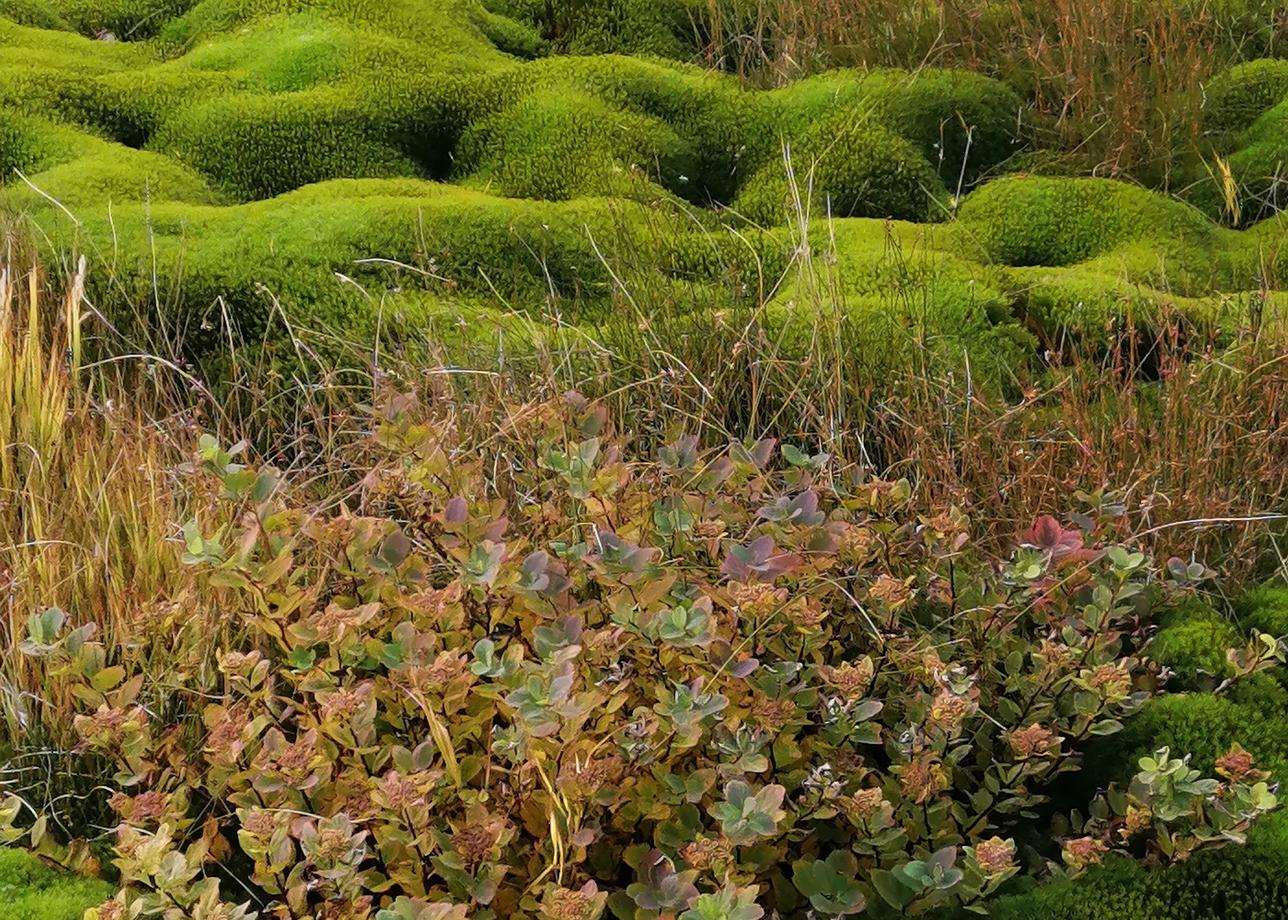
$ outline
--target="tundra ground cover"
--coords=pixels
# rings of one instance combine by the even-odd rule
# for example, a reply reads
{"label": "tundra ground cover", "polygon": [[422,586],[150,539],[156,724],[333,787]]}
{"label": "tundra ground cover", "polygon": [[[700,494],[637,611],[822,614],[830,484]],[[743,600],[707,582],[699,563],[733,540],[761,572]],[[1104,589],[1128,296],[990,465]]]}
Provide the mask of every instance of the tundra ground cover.
{"label": "tundra ground cover", "polygon": [[1260,918],[1284,914],[1284,613],[1288,463],[1281,187],[1286,96],[1279,11],[1254,3],[1122,6],[1131,40],[1103,32],[1117,0],[1085,4],[857,4],[260,0],[0,1],[0,204],[8,249],[0,291],[0,579],[4,579],[2,836],[38,855],[1,851],[21,910],[98,919],[600,917],[918,916]]}
{"label": "tundra ground cover", "polygon": [[679,3],[665,13],[583,4],[553,24],[537,8],[329,2],[238,4],[205,1],[91,12],[80,6],[39,16],[15,10],[4,27],[4,203],[12,238],[72,273],[79,252],[93,259],[92,296],[116,324],[142,336],[164,327],[197,359],[230,339],[288,341],[291,324],[320,327],[348,338],[418,339],[428,327],[464,354],[495,353],[498,337],[519,356],[534,352],[534,341],[603,337],[639,322],[638,312],[684,314],[699,326],[719,308],[755,309],[774,336],[801,347],[820,307],[795,276],[835,273],[829,306],[871,353],[871,380],[906,360],[909,338],[948,362],[973,349],[987,378],[1024,374],[1071,335],[1104,340],[1106,323],[1154,323],[1165,309],[1200,327],[1228,330],[1238,317],[1278,302],[1284,259],[1277,176],[1285,148],[1283,71],[1275,59],[1244,63],[1210,81],[1200,137],[1183,143],[1181,197],[1079,174],[1037,175],[1049,150],[1022,84],[959,70],[835,70],[768,89],[676,59],[550,54],[550,50],[643,51],[683,58],[696,12]]}

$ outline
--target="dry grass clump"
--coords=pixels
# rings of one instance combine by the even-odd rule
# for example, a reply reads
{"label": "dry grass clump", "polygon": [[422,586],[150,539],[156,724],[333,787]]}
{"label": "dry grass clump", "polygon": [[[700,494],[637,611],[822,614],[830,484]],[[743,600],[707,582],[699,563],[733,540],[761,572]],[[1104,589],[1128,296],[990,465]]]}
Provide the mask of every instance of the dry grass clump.
{"label": "dry grass clump", "polygon": [[1142,181],[1166,184],[1179,160],[1199,141],[1205,83],[1232,62],[1279,54],[1288,35],[1288,18],[1280,4],[1258,0],[1232,3],[1162,0],[1054,0],[932,0],[923,3],[900,0],[709,0],[710,62],[753,78],[782,82],[832,65],[964,67],[997,76],[1031,95],[1040,123],[1034,127],[1102,175],[1129,174]]}

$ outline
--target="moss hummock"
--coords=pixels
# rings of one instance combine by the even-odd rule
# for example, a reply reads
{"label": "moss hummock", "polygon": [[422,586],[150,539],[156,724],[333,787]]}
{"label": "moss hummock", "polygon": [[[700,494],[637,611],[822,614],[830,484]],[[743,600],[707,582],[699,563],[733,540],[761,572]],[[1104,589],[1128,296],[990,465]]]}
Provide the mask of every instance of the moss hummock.
{"label": "moss hummock", "polygon": [[[197,330],[217,306],[225,334],[257,335],[279,310],[292,322],[360,338],[374,328],[431,329],[443,303],[469,303],[471,312],[539,316],[556,304],[562,321],[603,323],[613,309],[612,262],[657,254],[651,273],[701,305],[723,285],[727,299],[760,297],[788,342],[799,341],[815,295],[784,267],[836,277],[828,287],[859,360],[880,369],[921,349],[1005,379],[1034,361],[1040,343],[1106,335],[1104,329],[1177,311],[1196,327],[1220,330],[1238,305],[1288,269],[1278,217],[1239,233],[1221,228],[1200,210],[1164,195],[1111,180],[1007,175],[1025,146],[1023,102],[1012,88],[984,76],[949,71],[837,70],[767,91],[680,61],[688,0],[664,4],[586,3],[552,32],[544,4],[507,0],[119,0],[106,5],[64,0],[35,10],[11,0],[0,11],[0,213],[56,259],[64,246],[110,265],[111,289],[98,291],[103,309],[117,319],[168,310]],[[1242,145],[1231,163],[1270,162],[1275,154],[1275,66],[1231,73],[1212,101]],[[192,334],[190,348],[218,337]]]}
{"label": "moss hummock", "polygon": [[101,881],[80,878],[55,871],[24,851],[0,848],[0,916],[14,920],[80,920],[86,909],[100,904],[113,895],[113,887]]}

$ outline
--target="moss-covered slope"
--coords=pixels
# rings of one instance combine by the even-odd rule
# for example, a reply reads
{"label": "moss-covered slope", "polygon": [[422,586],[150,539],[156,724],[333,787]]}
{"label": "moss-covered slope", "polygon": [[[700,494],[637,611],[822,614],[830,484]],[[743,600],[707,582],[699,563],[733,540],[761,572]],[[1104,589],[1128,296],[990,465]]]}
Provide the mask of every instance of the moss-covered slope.
{"label": "moss-covered slope", "polygon": [[86,909],[100,904],[113,894],[113,887],[100,881],[83,879],[56,872],[25,852],[0,847],[0,916],[12,920],[80,920]]}
{"label": "moss-covered slope", "polygon": [[[683,62],[689,4],[579,3],[573,20],[549,22],[545,4],[513,0],[64,0],[43,4],[0,0],[0,206],[11,229],[37,242],[51,259],[84,251],[109,270],[91,272],[96,298],[110,315],[165,314],[171,326],[193,330],[190,347],[230,334],[261,335],[275,318],[361,337],[376,329],[457,335],[466,314],[494,325],[557,307],[563,322],[608,322],[634,265],[694,308],[729,296],[769,300],[768,316],[794,341],[825,291],[873,368],[926,345],[952,356],[976,351],[1001,370],[1028,361],[1039,344],[1072,333],[1104,337],[1106,326],[1177,310],[1197,324],[1217,325],[1267,288],[1286,267],[1278,218],[1240,232],[1222,229],[1198,208],[1114,181],[1000,176],[1024,141],[1023,102],[1010,87],[981,76],[947,71],[836,71],[767,92]],[[1270,65],[1239,70],[1213,89],[1214,124],[1240,151],[1231,163],[1274,156],[1274,114],[1283,74]]]}

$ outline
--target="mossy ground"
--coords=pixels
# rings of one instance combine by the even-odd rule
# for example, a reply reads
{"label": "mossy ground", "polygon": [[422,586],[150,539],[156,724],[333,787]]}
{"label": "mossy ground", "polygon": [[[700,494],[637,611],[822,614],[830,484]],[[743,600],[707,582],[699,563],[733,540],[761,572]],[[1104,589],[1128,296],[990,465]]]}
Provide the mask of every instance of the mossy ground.
{"label": "mossy ground", "polygon": [[[1259,765],[1277,778],[1288,775],[1288,695],[1281,672],[1261,673],[1224,686],[1233,673],[1225,652],[1246,643],[1247,630],[1260,630],[1281,638],[1288,634],[1288,588],[1278,583],[1248,592],[1228,615],[1198,601],[1181,606],[1164,618],[1146,653],[1175,673],[1169,687],[1183,692],[1156,697],[1128,722],[1123,733],[1098,741],[1086,755],[1086,770],[1079,783],[1091,788],[1112,782],[1125,783],[1134,771],[1137,760],[1163,746],[1190,753],[1193,766],[1210,774],[1216,759],[1236,743],[1253,753]],[[1006,920],[1272,920],[1288,914],[1288,815],[1280,811],[1256,825],[1246,846],[1199,854],[1167,868],[1150,868],[1116,859],[1075,882],[1061,882],[999,900],[991,915]]]}
{"label": "mossy ground", "polygon": [[[1012,88],[983,76],[949,71],[834,71],[767,92],[685,63],[688,4],[579,3],[572,19],[550,22],[543,3],[464,0],[125,0],[36,4],[0,3],[0,203],[10,229],[37,241],[49,256],[84,250],[108,270],[90,273],[109,315],[164,314],[173,327],[199,330],[219,316],[219,334],[262,335],[275,317],[360,338],[377,327],[410,336],[487,327],[558,311],[562,322],[612,322],[628,276],[614,260],[626,258],[684,292],[695,308],[721,299],[763,297],[785,340],[818,303],[795,276],[763,278],[790,265],[837,278],[835,308],[875,373],[912,347],[935,344],[942,355],[980,354],[982,364],[1013,372],[1067,332],[1103,337],[1107,326],[1178,310],[1197,324],[1217,327],[1288,268],[1279,217],[1240,231],[1222,229],[1201,209],[1119,181],[1004,174],[1027,142],[1023,101]],[[1245,191],[1263,203],[1275,190],[1272,166],[1287,148],[1283,68],[1270,61],[1237,69],[1212,88],[1210,121]],[[755,274],[762,283],[730,286]]]}
{"label": "mossy ground", "polygon": [[8,920],[79,920],[87,908],[98,905],[112,895],[114,888],[105,882],[83,879],[57,872],[24,851],[0,848],[0,916]]}

